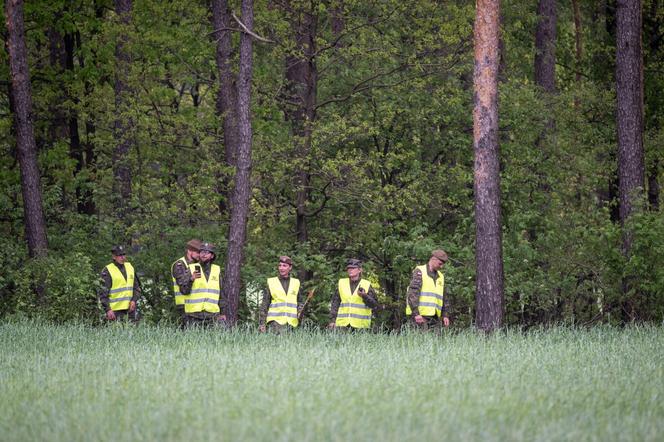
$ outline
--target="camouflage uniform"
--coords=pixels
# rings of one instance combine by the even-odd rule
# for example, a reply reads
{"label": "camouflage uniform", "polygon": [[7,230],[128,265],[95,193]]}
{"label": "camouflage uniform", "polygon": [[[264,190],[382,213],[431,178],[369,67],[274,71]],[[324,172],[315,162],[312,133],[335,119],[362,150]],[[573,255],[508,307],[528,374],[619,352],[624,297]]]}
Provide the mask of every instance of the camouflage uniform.
{"label": "camouflage uniform", "polygon": [[[198,312],[186,313],[184,316],[184,324],[185,328],[201,326],[205,327],[212,326],[220,326],[225,327],[227,323],[222,323],[218,320],[220,315],[225,315],[227,311],[227,301],[222,295],[222,281],[220,275],[219,286],[220,295],[219,298],[219,307],[221,313],[203,312]],[[202,274],[204,274],[206,279],[210,278],[210,273],[213,262],[211,261],[204,263],[200,263]],[[190,293],[192,283],[190,281],[189,285],[189,289],[188,293]]]}
{"label": "camouflage uniform", "polygon": [[[180,258],[173,267],[172,271],[172,275],[180,289],[181,295],[186,295],[190,294],[193,281],[191,279],[191,272],[188,265],[197,261],[191,261],[187,259],[186,255],[184,256],[187,265],[184,264]],[[176,308],[181,317],[184,318],[184,304],[176,305]]]}
{"label": "camouflage uniform", "polygon": [[[112,278],[107,268],[105,266],[100,275],[102,284],[98,292],[98,296],[104,312],[110,311],[110,300],[109,295],[112,284]],[[137,310],[130,312],[127,310],[118,310],[114,312],[117,320],[122,320],[126,318],[132,321],[136,321],[138,319]],[[141,290],[138,275],[135,273],[134,278],[132,298],[130,301],[137,302],[141,295]],[[115,262],[111,263],[118,268],[124,278],[128,278],[124,264],[119,265]]]}
{"label": "camouflage uniform", "polygon": [[[330,312],[330,323],[335,322],[341,301],[341,297],[338,290],[338,286],[335,286],[332,293]],[[365,305],[373,310],[378,306],[377,295],[372,286],[370,286],[368,290],[364,295],[360,295],[364,301]],[[361,277],[356,281],[350,280],[350,287],[351,293],[354,293],[361,279]],[[350,325],[346,327],[334,327],[339,330],[348,329],[354,329]]]}
{"label": "camouflage uniform", "polygon": [[[272,297],[269,288],[266,284],[263,288],[263,297],[259,309],[259,326],[265,325]],[[292,329],[293,327],[288,324],[280,324],[275,321],[270,321],[267,325],[268,330],[272,332],[279,333]],[[304,292],[301,284],[297,295],[298,313],[298,317],[301,312],[305,298]],[[290,276],[283,278],[279,275],[278,278],[283,288],[285,293],[288,293],[290,282]]]}
{"label": "camouflage uniform", "polygon": [[[445,287],[444,302],[442,307],[441,318],[434,316],[423,316],[425,322],[422,324],[417,324],[413,318],[419,314],[418,308],[420,292],[422,285],[422,272],[417,268],[413,271],[407,294],[407,301],[410,306],[412,311],[409,322],[415,327],[421,330],[437,330],[441,329],[442,323],[442,318],[447,318],[450,307],[447,284]],[[430,271],[427,264],[427,275],[436,281],[439,273]]]}

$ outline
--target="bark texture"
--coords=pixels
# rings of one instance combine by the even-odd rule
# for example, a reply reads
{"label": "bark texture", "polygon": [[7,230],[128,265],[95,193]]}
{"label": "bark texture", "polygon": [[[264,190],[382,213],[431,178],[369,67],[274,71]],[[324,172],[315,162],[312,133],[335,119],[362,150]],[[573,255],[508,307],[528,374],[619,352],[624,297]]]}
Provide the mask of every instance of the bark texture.
{"label": "bark texture", "polygon": [[129,154],[134,144],[133,137],[133,121],[129,112],[131,91],[128,85],[127,76],[132,61],[129,54],[127,30],[131,22],[132,6],[132,0],[115,0],[115,10],[122,28],[116,44],[115,52],[116,68],[114,85],[116,117],[114,124],[114,136],[117,143],[112,156],[113,162],[115,209],[118,217],[126,222],[129,212],[132,190],[132,177]]}
{"label": "bark texture", "polygon": [[556,89],[555,82],[555,51],[557,34],[556,33],[557,16],[556,11],[556,4],[555,0],[539,0],[538,5],[538,15],[539,19],[536,31],[535,42],[536,47],[535,60],[535,83],[549,93],[555,93]]}
{"label": "bark texture", "polygon": [[[232,68],[232,64],[231,15],[227,0],[212,0],[211,7],[212,12],[213,36],[216,42],[215,58],[219,80],[219,90],[217,95],[216,110],[222,122],[223,128],[225,163],[233,167],[237,164],[235,159],[239,138],[237,108],[237,80]],[[220,176],[220,192],[222,196],[220,204],[220,211],[222,215],[229,209],[227,204],[228,198],[228,191],[231,181],[224,176]]]}
{"label": "bark texture", "polygon": [[[639,199],[643,198],[645,175],[643,140],[642,53],[641,38],[641,0],[618,0],[617,6],[616,83],[617,107],[617,120],[619,185],[620,219],[623,226],[634,210]],[[631,246],[630,235],[626,233],[623,237],[624,252],[628,253]]]}
{"label": "bark texture", "polygon": [[[232,196],[232,204],[224,282],[224,295],[226,296],[228,309],[227,316],[231,324],[236,324],[241,282],[241,268],[244,257],[244,247],[251,192],[251,166],[252,134],[250,108],[251,100],[251,83],[253,70],[252,55],[252,36],[243,31],[240,40],[240,65],[237,83],[237,108],[239,139],[236,160],[235,183]],[[242,22],[248,31],[253,31],[253,0],[242,0]]]}
{"label": "bark texture", "polygon": [[500,203],[499,149],[498,140],[498,95],[497,91],[499,59],[499,13],[500,5],[499,0],[477,0],[476,17],[474,31],[475,41],[473,133],[474,155],[474,177],[476,236],[476,325],[480,330],[491,331],[503,325],[503,272]]}
{"label": "bark texture", "polygon": [[26,46],[22,0],[7,0],[5,12],[7,31],[7,46],[9,58],[14,116],[16,134],[17,154],[20,167],[26,238],[28,245],[28,252],[31,257],[44,256],[47,252],[48,246],[40,183],[40,173],[38,168],[37,155],[32,112],[32,96]]}

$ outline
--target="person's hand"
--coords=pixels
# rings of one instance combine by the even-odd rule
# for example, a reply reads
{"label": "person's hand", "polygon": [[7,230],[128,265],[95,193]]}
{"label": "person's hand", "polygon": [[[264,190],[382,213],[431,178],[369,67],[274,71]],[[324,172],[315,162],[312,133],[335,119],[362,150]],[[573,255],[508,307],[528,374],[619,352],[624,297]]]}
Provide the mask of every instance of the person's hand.
{"label": "person's hand", "polygon": [[444,327],[448,327],[450,323],[450,321],[448,317],[443,317],[442,320]]}
{"label": "person's hand", "polygon": [[129,307],[129,311],[132,312],[134,312],[136,309],[136,302],[134,301],[130,301]]}
{"label": "person's hand", "polygon": [[328,329],[332,329],[336,328],[336,323],[334,322],[330,322],[327,327]]}
{"label": "person's hand", "polygon": [[108,310],[106,313],[106,317],[107,319],[112,321],[116,320],[116,316],[113,310]]}
{"label": "person's hand", "polygon": [[227,319],[226,315],[221,315],[218,317],[218,321],[222,322],[227,320]]}
{"label": "person's hand", "polygon": [[262,333],[266,333],[266,326],[264,323],[263,325],[259,325],[259,332]]}
{"label": "person's hand", "polygon": [[201,273],[198,271],[191,273],[191,279],[193,282],[196,278],[197,279],[201,278]]}
{"label": "person's hand", "polygon": [[416,315],[414,318],[415,322],[418,324],[423,324],[425,323],[425,319],[420,315]]}

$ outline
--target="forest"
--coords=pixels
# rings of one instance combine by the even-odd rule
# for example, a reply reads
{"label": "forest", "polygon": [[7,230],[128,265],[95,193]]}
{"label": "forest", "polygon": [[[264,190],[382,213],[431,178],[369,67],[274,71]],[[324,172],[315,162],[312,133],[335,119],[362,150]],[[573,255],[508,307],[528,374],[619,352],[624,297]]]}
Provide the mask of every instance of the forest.
{"label": "forest", "polygon": [[375,327],[394,330],[404,321],[405,294],[413,267],[425,263],[432,249],[443,248],[451,258],[444,268],[453,327],[621,324],[664,321],[664,225],[660,189],[664,174],[664,2],[658,0],[410,0],[170,0],[4,0],[0,62],[0,318],[27,317],[59,322],[101,320],[96,291],[112,245],[125,244],[141,280],[144,297],[139,306],[144,322],[167,323],[176,317],[169,270],[191,237],[215,243],[232,321],[255,323],[259,287],[276,272],[277,256],[289,255],[305,288],[316,292],[305,317],[313,327],[327,323],[330,296],[348,258],[358,258],[380,295],[381,307],[375,313]]}

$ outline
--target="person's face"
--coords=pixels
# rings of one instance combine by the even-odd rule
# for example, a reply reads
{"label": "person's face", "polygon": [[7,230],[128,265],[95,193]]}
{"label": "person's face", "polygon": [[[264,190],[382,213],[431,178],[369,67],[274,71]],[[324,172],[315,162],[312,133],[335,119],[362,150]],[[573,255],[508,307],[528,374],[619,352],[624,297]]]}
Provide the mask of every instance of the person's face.
{"label": "person's face", "polygon": [[292,266],[288,264],[283,262],[279,262],[278,267],[278,272],[281,277],[284,278],[288,276],[291,270]]}
{"label": "person's face", "polygon": [[432,271],[436,271],[442,268],[444,264],[445,263],[441,260],[435,257],[431,257],[429,263],[430,267]]}
{"label": "person's face", "polygon": [[188,249],[187,251],[188,259],[191,261],[198,262],[200,258],[200,252],[196,250]]}
{"label": "person's face", "polygon": [[348,267],[347,270],[348,275],[350,279],[350,280],[355,281],[360,277],[362,271],[361,268],[357,267]]}
{"label": "person's face", "polygon": [[213,255],[211,252],[207,251],[201,251],[199,252],[199,256],[200,262],[201,262],[205,263],[210,261],[212,259]]}
{"label": "person's face", "polygon": [[112,255],[112,258],[115,263],[120,264],[120,265],[125,263],[126,261],[126,255],[122,254],[123,255]]}

